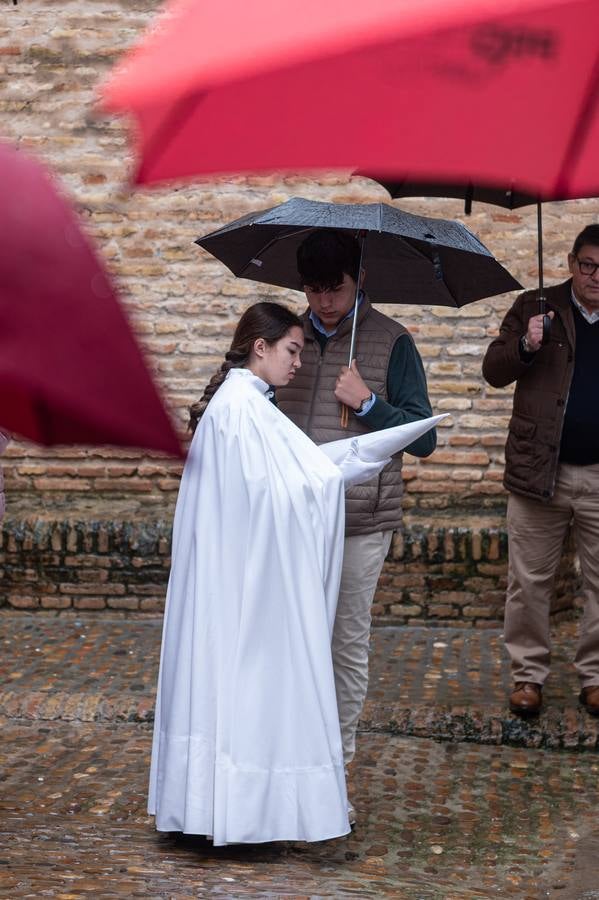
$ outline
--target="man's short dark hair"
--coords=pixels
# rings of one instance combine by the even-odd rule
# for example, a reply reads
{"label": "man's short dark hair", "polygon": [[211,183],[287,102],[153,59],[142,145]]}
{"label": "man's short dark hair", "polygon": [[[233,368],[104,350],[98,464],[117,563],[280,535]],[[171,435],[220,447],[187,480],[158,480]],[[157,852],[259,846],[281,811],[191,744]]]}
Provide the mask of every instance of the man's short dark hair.
{"label": "man's short dark hair", "polygon": [[297,267],[302,283],[308,286],[326,290],[334,288],[341,284],[345,273],[357,282],[359,277],[360,263],[360,244],[351,232],[331,229],[320,229],[310,233],[299,246],[297,252]]}
{"label": "man's short dark hair", "polygon": [[579,233],[574,242],[571,253],[575,256],[577,255],[582,246],[587,245],[599,246],[599,224],[592,224],[587,226]]}

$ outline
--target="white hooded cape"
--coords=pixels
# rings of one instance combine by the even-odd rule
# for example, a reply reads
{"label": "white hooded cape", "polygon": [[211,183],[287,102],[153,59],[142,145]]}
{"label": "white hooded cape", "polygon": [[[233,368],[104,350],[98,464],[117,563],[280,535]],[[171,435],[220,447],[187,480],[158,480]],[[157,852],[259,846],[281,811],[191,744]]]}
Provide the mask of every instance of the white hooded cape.
{"label": "white hooded cape", "polygon": [[288,419],[269,402],[267,384],[246,369],[233,369],[212,399],[195,433],[183,474],[174,520],[172,560],[164,623],[150,779],[149,812],[155,815],[158,830],[211,835],[215,844],[284,840],[316,841],[341,836],[349,831],[345,779],[330,647],[343,553],[344,509],[343,482],[338,468]]}

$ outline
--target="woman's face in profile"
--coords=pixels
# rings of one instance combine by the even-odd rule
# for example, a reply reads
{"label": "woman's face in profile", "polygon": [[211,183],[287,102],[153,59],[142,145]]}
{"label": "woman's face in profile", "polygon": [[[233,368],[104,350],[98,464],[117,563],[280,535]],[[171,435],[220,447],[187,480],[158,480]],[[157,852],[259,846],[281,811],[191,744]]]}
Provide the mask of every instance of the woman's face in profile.
{"label": "woman's face in profile", "polygon": [[263,354],[258,361],[259,371],[254,372],[269,384],[275,387],[287,385],[293,378],[297,369],[301,366],[300,356],[304,343],[303,330],[294,325],[282,338],[272,345],[265,344]]}

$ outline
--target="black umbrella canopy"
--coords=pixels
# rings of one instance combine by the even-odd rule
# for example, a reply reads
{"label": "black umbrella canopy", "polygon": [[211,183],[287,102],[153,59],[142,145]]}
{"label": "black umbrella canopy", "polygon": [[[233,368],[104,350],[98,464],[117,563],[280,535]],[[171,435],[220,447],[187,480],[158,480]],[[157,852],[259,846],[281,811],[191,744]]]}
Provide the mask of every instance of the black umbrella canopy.
{"label": "black umbrella canopy", "polygon": [[[470,215],[472,202],[482,202],[502,207],[511,210],[538,203],[542,198],[518,189],[514,186],[497,186],[472,182],[451,182],[411,180],[407,177],[403,178],[387,179],[364,172],[354,173],[378,182],[386,189],[392,198],[409,197],[430,197],[464,199],[465,203],[465,213]],[[551,199],[562,199],[555,197]]]}
{"label": "black umbrella canopy", "polygon": [[[539,312],[544,314],[546,310],[544,290],[543,257],[542,200],[556,200],[567,199],[556,193],[550,196],[537,196],[520,189],[515,185],[496,185],[468,180],[462,182],[452,181],[447,182],[412,180],[405,175],[391,179],[380,178],[373,174],[358,171],[354,174],[370,178],[383,186],[393,199],[400,197],[431,197],[463,199],[465,204],[465,214],[470,215],[473,201],[487,203],[511,210],[535,204],[537,208],[537,243]],[[551,324],[549,317],[545,316],[543,325],[544,333],[544,341],[548,340]]]}
{"label": "black umbrella canopy", "polygon": [[521,286],[478,239],[461,223],[434,218],[416,216],[386,204],[336,204],[295,198],[275,207],[246,215],[216,231],[197,239],[197,243],[224,263],[236,276],[296,290],[303,290],[297,270],[296,257],[297,248],[310,232],[320,229],[348,230],[363,239],[363,264],[366,274],[364,286],[371,300],[378,302],[459,307],[483,298],[522,288]]}

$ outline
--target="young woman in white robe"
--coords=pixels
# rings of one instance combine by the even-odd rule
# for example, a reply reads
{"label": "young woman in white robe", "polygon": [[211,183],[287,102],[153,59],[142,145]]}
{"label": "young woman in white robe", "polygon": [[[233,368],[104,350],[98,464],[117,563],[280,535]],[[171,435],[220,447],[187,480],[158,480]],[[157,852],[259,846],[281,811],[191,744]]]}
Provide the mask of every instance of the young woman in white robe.
{"label": "young woman in white robe", "polygon": [[174,520],[172,562],[165,613],[150,779],[149,812],[155,816],[157,830],[209,835],[216,845],[284,840],[317,841],[349,833],[348,807],[330,647],[343,551],[344,511],[343,479],[337,466],[270,402],[271,387],[288,384],[299,366],[304,334],[298,317],[274,303],[259,303],[248,309],[240,321],[225,361],[191,414],[198,421],[183,474]]}

